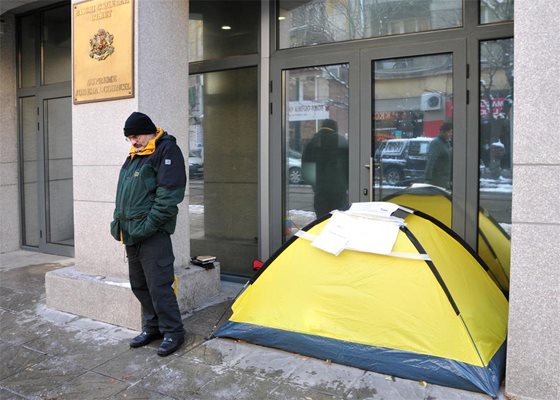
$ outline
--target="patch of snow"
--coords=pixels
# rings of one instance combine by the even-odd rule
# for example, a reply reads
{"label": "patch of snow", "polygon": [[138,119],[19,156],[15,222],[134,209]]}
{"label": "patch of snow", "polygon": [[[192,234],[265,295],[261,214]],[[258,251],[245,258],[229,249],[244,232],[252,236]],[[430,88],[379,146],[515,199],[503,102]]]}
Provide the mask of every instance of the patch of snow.
{"label": "patch of snow", "polygon": [[130,282],[118,282],[110,281],[106,279],[104,279],[104,283],[105,283],[109,285],[122,287],[127,288],[131,288]]}
{"label": "patch of snow", "polygon": [[313,220],[316,218],[315,213],[316,212],[301,210],[292,209],[288,211],[288,214],[289,218],[293,218],[298,216],[300,217],[304,217],[309,218]]}
{"label": "patch of snow", "polygon": [[18,319],[18,323],[24,324],[31,322],[37,322],[37,318],[50,322],[55,326],[63,328],[65,331],[74,333],[78,340],[90,342],[93,340],[102,343],[107,343],[107,340],[116,341],[128,339],[136,335],[136,331],[83,317],[56,310],[47,308],[45,304],[43,303],[36,306],[35,313],[29,316],[29,319]]}
{"label": "patch of snow", "polygon": [[194,214],[204,214],[204,205],[189,205],[189,213]]}
{"label": "patch of snow", "polygon": [[502,141],[498,140],[498,142],[495,142],[491,144],[491,146],[505,148],[504,144],[500,142]]}
{"label": "patch of snow", "polygon": [[[46,320],[55,324],[56,325],[61,326],[81,318],[76,315],[56,310],[48,308],[42,303],[36,306],[36,313]],[[36,316],[33,316],[34,320]]]}
{"label": "patch of snow", "polygon": [[511,237],[511,226],[513,225],[506,223],[499,223],[499,224],[506,233]]}

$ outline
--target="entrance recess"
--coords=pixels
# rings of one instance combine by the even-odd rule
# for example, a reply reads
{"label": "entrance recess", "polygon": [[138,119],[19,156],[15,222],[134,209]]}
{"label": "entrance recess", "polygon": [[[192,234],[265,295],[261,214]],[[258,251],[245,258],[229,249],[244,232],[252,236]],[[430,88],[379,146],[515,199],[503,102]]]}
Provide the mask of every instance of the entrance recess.
{"label": "entrance recess", "polygon": [[[392,194],[415,183],[439,185],[448,191],[453,200],[452,228],[461,235],[465,234],[466,164],[467,155],[466,136],[466,57],[465,42],[459,39],[417,45],[359,48],[348,52],[313,56],[314,65],[306,64],[309,59],[302,57],[275,63],[272,69],[271,168],[271,252],[308,223],[324,214],[317,196],[329,195],[334,202],[328,206],[334,209],[353,202],[383,200]],[[430,146],[437,138],[444,123],[448,123],[451,129],[449,142],[442,141],[438,151],[448,154],[446,158],[428,165]],[[317,146],[328,142],[334,146],[327,148]],[[427,177],[427,167],[432,168],[432,174]],[[333,133],[330,142],[325,132]],[[340,177],[341,171],[346,171],[345,178]]]}
{"label": "entrance recess", "polygon": [[74,255],[73,187],[72,136],[71,59],[71,4],[58,4],[33,11],[18,18],[18,118],[20,177],[21,223],[22,228],[21,243],[24,248],[35,249],[42,252],[67,256]]}
{"label": "entrance recess", "polygon": [[22,242],[24,246],[34,247],[43,252],[62,255],[73,256],[74,235],[73,212],[72,132],[71,111],[71,96],[64,96],[67,90],[51,90],[39,96],[21,98],[20,103],[20,118],[22,153],[23,238]]}

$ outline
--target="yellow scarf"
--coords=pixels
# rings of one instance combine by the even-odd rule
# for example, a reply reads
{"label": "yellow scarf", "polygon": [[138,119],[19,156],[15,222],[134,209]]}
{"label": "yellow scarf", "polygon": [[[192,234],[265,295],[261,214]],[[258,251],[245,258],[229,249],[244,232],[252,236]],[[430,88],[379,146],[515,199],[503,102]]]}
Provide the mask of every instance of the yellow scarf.
{"label": "yellow scarf", "polygon": [[162,135],[163,137],[164,132],[162,128],[158,127],[156,136],[148,142],[148,144],[141,150],[138,149],[133,146],[130,147],[129,154],[131,160],[137,155],[147,155],[151,154],[155,151],[156,147],[156,142]]}

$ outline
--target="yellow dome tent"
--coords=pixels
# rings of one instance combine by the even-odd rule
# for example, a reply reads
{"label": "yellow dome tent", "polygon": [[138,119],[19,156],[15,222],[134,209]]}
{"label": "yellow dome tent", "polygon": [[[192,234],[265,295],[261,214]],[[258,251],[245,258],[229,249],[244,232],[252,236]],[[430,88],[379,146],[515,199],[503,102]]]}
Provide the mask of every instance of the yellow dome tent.
{"label": "yellow dome tent", "polygon": [[[510,237],[499,224],[482,209],[478,214],[478,253],[488,268],[490,275],[507,295],[509,291],[510,261]],[[444,223],[447,227],[451,227],[452,201],[449,193],[443,189],[436,186],[426,185],[412,185],[385,198],[384,201],[391,202],[420,211],[431,216]]]}
{"label": "yellow dome tent", "polygon": [[[216,332],[214,336],[235,338],[381,373],[497,395],[504,372],[508,303],[503,294],[483,268],[477,255],[446,227],[423,214],[410,211],[391,203],[357,203],[345,212],[335,212],[311,224],[283,245],[262,267],[233,305],[231,318]],[[384,208],[385,214],[361,212],[371,206]]]}

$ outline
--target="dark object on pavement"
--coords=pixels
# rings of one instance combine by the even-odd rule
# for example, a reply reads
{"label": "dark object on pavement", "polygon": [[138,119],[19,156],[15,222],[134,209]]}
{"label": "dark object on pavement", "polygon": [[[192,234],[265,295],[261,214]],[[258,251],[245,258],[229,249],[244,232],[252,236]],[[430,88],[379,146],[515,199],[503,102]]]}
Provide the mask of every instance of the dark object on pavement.
{"label": "dark object on pavement", "polygon": [[202,267],[206,269],[211,269],[215,267],[214,262],[216,261],[216,257],[214,256],[196,256],[191,258],[191,263],[198,266]]}
{"label": "dark object on pavement", "polygon": [[155,340],[163,338],[162,334],[158,332],[156,333],[149,333],[145,331],[144,330],[141,334],[135,337],[131,340],[129,344],[131,348],[136,348],[144,346],[150,343]]}
{"label": "dark object on pavement", "polygon": [[158,356],[164,357],[169,355],[176,351],[184,342],[184,337],[181,336],[177,338],[167,337],[163,340],[157,352]]}

